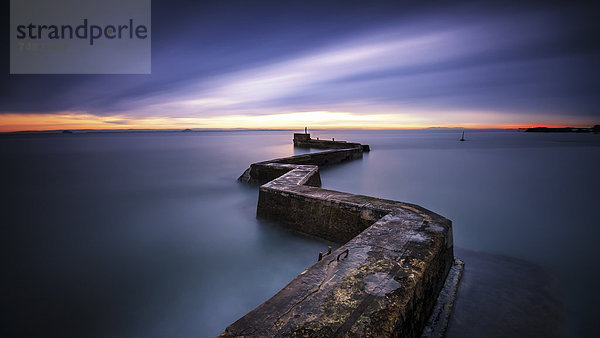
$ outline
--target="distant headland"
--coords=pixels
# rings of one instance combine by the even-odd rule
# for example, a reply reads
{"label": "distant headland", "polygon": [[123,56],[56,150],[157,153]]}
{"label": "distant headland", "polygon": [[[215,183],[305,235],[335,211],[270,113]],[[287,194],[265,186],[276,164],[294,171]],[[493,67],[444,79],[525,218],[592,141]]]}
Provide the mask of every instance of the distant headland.
{"label": "distant headland", "polygon": [[529,128],[524,131],[526,132],[532,132],[555,133],[587,133],[591,132],[596,133],[600,133],[600,125],[595,125],[589,128],[569,127],[554,128],[544,127],[539,127]]}

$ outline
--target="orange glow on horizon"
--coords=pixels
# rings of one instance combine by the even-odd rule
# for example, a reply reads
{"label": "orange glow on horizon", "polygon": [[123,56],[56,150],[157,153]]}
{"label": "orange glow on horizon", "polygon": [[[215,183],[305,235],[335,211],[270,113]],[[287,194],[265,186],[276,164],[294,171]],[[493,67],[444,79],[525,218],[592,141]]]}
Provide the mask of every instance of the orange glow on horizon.
{"label": "orange glow on horizon", "polygon": [[[567,126],[578,128],[592,127],[586,126],[563,124],[527,123],[459,123],[435,124],[413,118],[391,114],[377,114],[363,115],[348,113],[318,111],[316,112],[300,112],[265,115],[230,115],[211,117],[153,117],[133,118],[119,115],[111,116],[101,116],[84,113],[68,112],[53,114],[0,114],[0,132],[39,131],[68,130],[96,130],[163,129],[300,129],[306,124],[313,125],[312,129],[363,129],[372,130],[395,129],[454,128],[475,129],[513,129],[539,127],[558,128]],[[397,122],[406,119],[405,123]]]}

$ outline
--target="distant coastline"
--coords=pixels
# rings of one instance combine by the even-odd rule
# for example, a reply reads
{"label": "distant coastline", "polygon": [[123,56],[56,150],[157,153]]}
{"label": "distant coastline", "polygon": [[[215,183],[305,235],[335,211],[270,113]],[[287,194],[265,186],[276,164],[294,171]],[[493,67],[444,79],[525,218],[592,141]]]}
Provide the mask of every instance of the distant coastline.
{"label": "distant coastline", "polygon": [[590,128],[570,127],[553,128],[545,127],[539,127],[529,128],[525,130],[525,132],[552,133],[589,133],[591,132],[596,133],[600,133],[600,125],[596,125]]}
{"label": "distant coastline", "polygon": [[[298,129],[290,128],[188,128],[186,129],[172,128],[170,129],[64,129],[42,130],[2,131],[0,131],[0,136],[21,135],[43,135],[96,134],[119,133],[160,133],[183,132],[187,133],[208,132],[251,132],[255,131],[259,132],[268,131],[293,131]],[[554,133],[600,133],[600,125],[596,125],[592,127],[536,127],[526,128],[522,127],[518,128],[478,128],[456,127],[442,127],[408,128],[371,129],[351,128],[313,128],[313,130],[365,131],[373,131],[377,130],[382,131],[402,130],[407,131],[457,131],[461,130],[478,131],[520,131],[531,132]]]}

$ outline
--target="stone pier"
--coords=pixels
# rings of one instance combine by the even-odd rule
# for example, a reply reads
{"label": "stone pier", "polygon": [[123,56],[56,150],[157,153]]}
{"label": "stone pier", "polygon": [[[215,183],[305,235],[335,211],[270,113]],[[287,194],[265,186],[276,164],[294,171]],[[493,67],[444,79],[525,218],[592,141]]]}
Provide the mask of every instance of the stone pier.
{"label": "stone pier", "polygon": [[333,137],[332,140],[320,140],[312,139],[308,133],[294,133],[294,146],[304,148],[331,149],[337,149],[360,148],[362,151],[367,152],[371,151],[369,145],[364,145],[357,143],[351,143],[344,141],[335,141]]}
{"label": "stone pier", "polygon": [[[332,148],[332,150],[255,163],[238,179],[244,182],[260,184],[257,217],[276,221],[288,228],[339,243],[341,247],[306,269],[273,297],[226,328],[222,336],[300,336],[323,337],[358,336],[438,337],[444,334],[463,265],[454,260],[451,221],[417,205],[336,191],[321,189],[319,166],[330,165],[360,158],[368,146],[340,141],[312,140],[309,134],[294,134],[294,145],[303,147]],[[446,278],[452,269],[451,278]],[[442,297],[437,298],[443,288]]]}

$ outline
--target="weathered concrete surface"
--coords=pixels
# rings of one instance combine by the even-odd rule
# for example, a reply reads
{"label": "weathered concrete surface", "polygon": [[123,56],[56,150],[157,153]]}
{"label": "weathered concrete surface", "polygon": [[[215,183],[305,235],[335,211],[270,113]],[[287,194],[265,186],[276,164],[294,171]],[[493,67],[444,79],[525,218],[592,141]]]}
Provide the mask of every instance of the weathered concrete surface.
{"label": "weathered concrete surface", "polygon": [[[295,168],[294,166],[284,166],[275,164],[287,164],[321,166],[331,165],[341,163],[352,160],[362,158],[363,153],[361,148],[351,148],[347,149],[331,150],[316,153],[306,154],[260,162],[252,164],[237,180],[247,183],[258,184],[264,184]],[[320,186],[320,178],[318,186]]]}
{"label": "weathered concrete surface", "polygon": [[446,336],[446,332],[449,324],[451,314],[455,303],[459,285],[464,269],[464,262],[456,257],[454,263],[448,274],[444,285],[438,296],[438,298],[433,310],[423,331],[421,338],[441,338]]}
{"label": "weathered concrete surface", "polygon": [[293,141],[294,142],[294,146],[304,148],[331,149],[343,149],[360,147],[364,152],[370,151],[369,145],[364,145],[357,143],[350,143],[345,141],[325,140],[320,140],[312,139],[308,133],[295,133]]}
{"label": "weathered concrete surface", "polygon": [[351,159],[362,155],[362,144],[352,148],[298,156],[253,164],[239,179],[246,182],[268,182],[260,187],[257,217],[275,220],[292,229],[345,244],[300,274],[273,297],[228,327],[221,336],[390,336],[417,337],[421,335],[453,262],[452,222],[416,205],[335,191],[320,189],[319,163],[341,162],[342,158]]}

